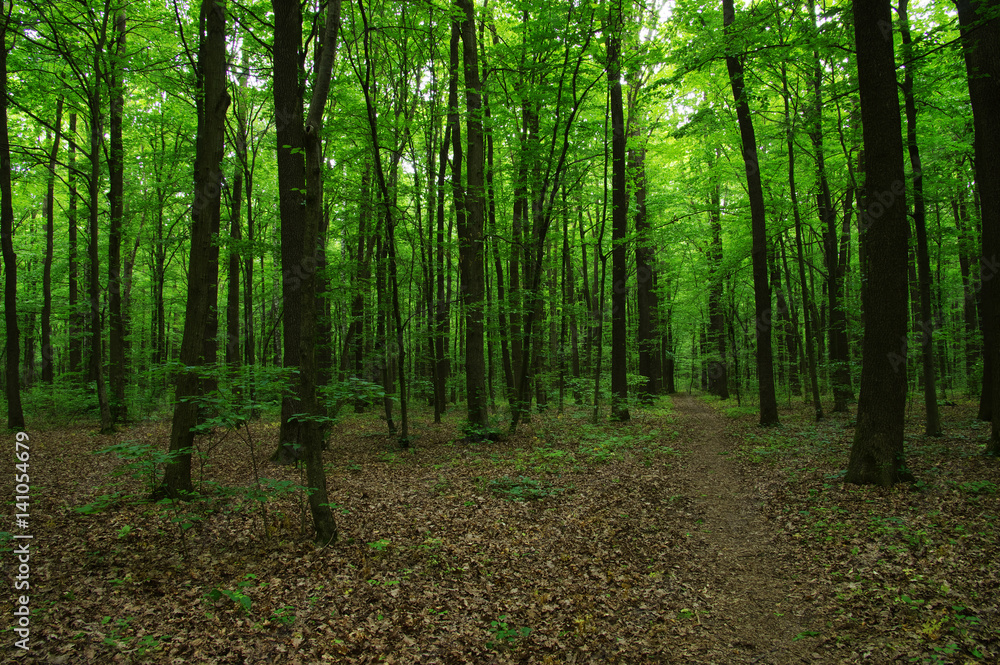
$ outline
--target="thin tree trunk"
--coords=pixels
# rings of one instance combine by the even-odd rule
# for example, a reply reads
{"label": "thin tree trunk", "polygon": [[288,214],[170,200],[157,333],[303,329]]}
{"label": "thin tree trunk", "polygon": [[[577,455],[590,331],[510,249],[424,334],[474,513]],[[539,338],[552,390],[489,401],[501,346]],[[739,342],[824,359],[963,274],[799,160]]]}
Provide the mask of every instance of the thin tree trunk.
{"label": "thin tree trunk", "polygon": [[624,27],[622,0],[609,3],[607,50],[607,72],[609,87],[612,136],[612,296],[611,419],[619,421],[628,421],[630,417],[628,406],[627,359],[627,322],[626,318],[627,288],[626,239],[628,231],[628,206],[626,182],[626,148],[621,73],[620,53]]}
{"label": "thin tree trunk", "polygon": [[[767,260],[766,216],[757,150],[757,145],[745,89],[743,64],[739,56],[729,53],[726,58],[742,141],[741,149],[745,167],[751,211],[753,276],[756,320],[755,325],[757,348],[756,356],[760,410],[760,424],[764,426],[777,425],[779,421],[774,386],[771,341],[771,308]],[[733,0],[723,0],[724,25],[727,36],[735,17]]]}
{"label": "thin tree trunk", "polygon": [[76,376],[82,369],[82,324],[78,301],[79,294],[78,275],[78,231],[77,204],[78,200],[76,158],[77,146],[75,141],[77,128],[77,113],[71,113],[69,127],[68,185],[69,189],[68,218],[69,233],[68,264],[69,338],[69,372]]}
{"label": "thin tree trunk", "polygon": [[19,374],[20,346],[17,310],[17,258],[13,248],[13,218],[10,150],[8,127],[8,90],[7,59],[8,55],[6,18],[1,16],[3,42],[0,46],[0,129],[0,232],[4,269],[4,303],[6,338],[6,369],[5,380],[7,407],[7,428],[22,430],[25,424],[21,400]]}
{"label": "thin tree trunk", "polygon": [[714,182],[709,201],[709,212],[711,232],[711,242],[707,255],[709,266],[708,307],[708,340],[710,351],[706,369],[709,392],[724,400],[729,398],[729,377],[725,334],[726,320],[723,304],[723,283],[722,266],[723,252],[721,232],[720,193],[719,183]]}
{"label": "thin tree trunk", "polygon": [[61,132],[63,98],[60,96],[57,101],[55,125],[56,133],[52,140],[49,158],[45,205],[46,227],[46,247],[43,266],[43,304],[41,316],[42,354],[42,381],[50,385],[54,382],[54,351],[51,341],[51,316],[52,304],[51,271],[54,248],[54,199],[55,171]]}
{"label": "thin tree trunk", "polygon": [[108,304],[110,335],[109,381],[112,394],[111,406],[112,418],[115,423],[122,423],[128,420],[125,391],[127,373],[125,347],[126,330],[125,317],[122,307],[121,249],[124,216],[124,148],[122,127],[124,110],[124,60],[126,53],[126,15],[123,7],[115,17],[115,30],[113,62],[107,76],[110,112],[110,149],[108,157],[109,185],[108,197],[110,206],[108,244]]}
{"label": "thin tree trunk", "polygon": [[917,262],[919,286],[919,316],[918,327],[921,337],[925,415],[925,435],[939,437],[942,433],[937,397],[934,363],[933,329],[936,325],[932,316],[930,263],[926,227],[926,215],[923,191],[922,163],[917,140],[917,125],[916,108],[913,90],[913,70],[918,64],[912,62],[912,41],[909,28],[907,12],[908,0],[900,0],[897,11],[899,16],[902,39],[902,58],[906,63],[902,87],[907,124],[907,142],[913,178],[913,216],[917,239]]}
{"label": "thin tree trunk", "polygon": [[463,11],[462,34],[467,116],[467,188],[465,198],[466,213],[465,228],[459,227],[459,247],[466,320],[466,385],[469,427],[474,429],[485,430],[488,426],[488,417],[484,349],[485,340],[483,303],[485,286],[483,233],[484,229],[484,200],[485,172],[481,88],[473,0],[456,0],[457,6]]}

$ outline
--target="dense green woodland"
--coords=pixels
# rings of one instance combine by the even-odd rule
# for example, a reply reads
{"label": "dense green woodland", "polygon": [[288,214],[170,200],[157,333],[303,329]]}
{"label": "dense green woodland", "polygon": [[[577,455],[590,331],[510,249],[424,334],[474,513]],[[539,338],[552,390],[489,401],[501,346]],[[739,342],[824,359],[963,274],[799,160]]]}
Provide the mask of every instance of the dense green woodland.
{"label": "dense green woodland", "polygon": [[885,486],[912,478],[904,459],[903,414],[916,401],[930,436],[949,428],[937,405],[960,395],[979,399],[979,419],[993,422],[983,450],[1000,454],[1000,2],[993,0],[778,2],[455,0],[320,2],[188,0],[27,1],[5,4],[1,133],[6,425],[28,429],[48,421],[99,422],[102,432],[155,416],[173,418],[165,474],[155,494],[175,498],[192,491],[191,446],[196,434],[270,414],[281,422],[275,462],[305,461],[317,540],[328,541],[338,533],[326,496],[322,451],[329,425],[348,411],[378,411],[403,448],[412,444],[409,415],[413,409],[462,410],[469,441],[495,438],[542,411],[580,405],[599,419],[626,420],[660,394],[697,389],[759,408],[761,426],[778,424],[777,403],[807,400],[816,412],[857,410],[857,428],[845,480]]}

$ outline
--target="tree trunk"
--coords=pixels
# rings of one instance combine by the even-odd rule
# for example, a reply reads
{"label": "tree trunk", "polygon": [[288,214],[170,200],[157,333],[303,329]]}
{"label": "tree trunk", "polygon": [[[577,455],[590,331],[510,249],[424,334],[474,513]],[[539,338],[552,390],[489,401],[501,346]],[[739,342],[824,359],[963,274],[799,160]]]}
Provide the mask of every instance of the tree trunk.
{"label": "tree trunk", "polygon": [[191,476],[191,459],[198,414],[197,396],[203,385],[195,368],[203,363],[204,341],[210,313],[209,293],[210,285],[216,278],[211,275],[212,227],[218,225],[221,205],[222,162],[225,131],[225,115],[230,101],[226,91],[226,11],[222,0],[204,0],[201,9],[205,32],[200,35],[198,62],[198,132],[196,142],[194,196],[192,208],[191,243],[184,328],[179,362],[187,369],[178,373],[169,451],[172,459],[166,464],[163,482],[153,497],[185,498],[194,492]]}
{"label": "tree trunk", "polygon": [[711,234],[711,242],[707,255],[709,266],[708,309],[708,327],[709,359],[705,370],[709,392],[724,400],[729,398],[729,378],[725,332],[726,326],[723,302],[723,278],[721,266],[723,255],[721,232],[720,192],[719,185],[716,181],[712,186],[709,203],[709,210]]}
{"label": "tree trunk", "polygon": [[788,127],[786,139],[789,163],[788,168],[789,188],[795,228],[795,235],[804,319],[805,342],[812,398],[816,420],[823,419],[823,413],[818,381],[818,366],[813,329],[813,311],[810,285],[806,278],[801,219],[798,202],[795,169],[794,137],[789,106],[789,92],[787,86],[786,66],[782,63],[782,81],[786,123]]}
{"label": "tree trunk", "polygon": [[982,284],[984,371],[979,418],[992,421],[992,429],[986,452],[992,455],[1000,455],[1000,277],[1000,140],[1000,0],[956,0],[959,17],[975,131],[974,145],[976,177],[980,202],[982,233],[982,252],[979,269]]}
{"label": "tree trunk", "polygon": [[[82,324],[78,301],[79,292],[78,273],[77,202],[78,202],[76,158],[77,145],[75,140],[77,128],[77,113],[70,113],[68,172],[69,201],[68,208],[69,243],[68,254],[69,349],[69,373],[76,375],[82,370]],[[73,380],[80,380],[77,375]]]}
{"label": "tree trunk", "polygon": [[57,101],[55,125],[56,133],[52,140],[49,158],[45,205],[46,227],[46,247],[43,266],[43,304],[41,317],[42,353],[42,381],[50,386],[54,380],[54,351],[51,341],[51,314],[52,304],[51,281],[51,270],[54,248],[54,210],[55,198],[54,193],[56,161],[58,154],[61,130],[63,99],[61,95]]}
{"label": "tree trunk", "polygon": [[[767,260],[766,214],[757,151],[757,145],[745,89],[743,64],[739,56],[728,52],[726,59],[742,141],[741,149],[745,167],[751,209],[753,278],[755,305],[755,326],[757,346],[756,361],[759,387],[760,419],[761,426],[777,425],[779,421],[774,386],[771,341],[771,308]],[[733,0],[723,0],[724,25],[727,36],[735,17]]]}
{"label": "tree trunk", "polygon": [[647,379],[640,390],[640,396],[648,402],[661,392],[660,339],[655,330],[658,313],[658,299],[656,291],[655,251],[647,209],[647,186],[645,162],[646,150],[645,145],[635,148],[631,161],[635,180],[635,197],[636,205],[635,222],[636,232],[639,238],[636,248],[637,288],[637,312],[638,320],[637,339],[639,354],[639,373]]}
{"label": "tree trunk", "polygon": [[88,102],[90,117],[90,152],[89,156],[91,171],[88,187],[90,209],[89,214],[89,243],[88,247],[89,265],[88,282],[90,341],[90,372],[96,384],[100,417],[100,433],[108,434],[114,432],[114,422],[104,379],[103,342],[100,306],[99,249],[98,239],[99,225],[100,179],[101,171],[100,158],[102,141],[100,80],[100,59],[103,48],[103,38],[96,51],[94,63],[95,78],[88,96]]}
{"label": "tree trunk", "polygon": [[484,348],[485,343],[483,302],[485,293],[484,252],[483,234],[484,228],[484,200],[485,172],[481,88],[473,0],[456,0],[457,7],[463,10],[462,35],[467,114],[467,188],[465,197],[466,215],[464,229],[459,225],[459,246],[466,321],[466,385],[469,427],[484,431],[488,426],[488,419]]}
{"label": "tree trunk", "polygon": [[856,431],[844,482],[888,486],[913,478],[905,466],[903,432],[907,384],[905,363],[908,297],[907,292],[907,238],[909,226],[906,216],[905,181],[901,127],[892,41],[886,39],[880,26],[891,26],[890,0],[856,0],[853,5],[865,160],[865,187],[861,242],[865,249],[865,276],[862,293],[865,322],[863,341],[863,359]]}
{"label": "tree trunk", "polygon": [[913,216],[917,239],[917,262],[919,286],[919,312],[918,331],[921,335],[921,342],[925,415],[925,435],[930,436],[940,436],[942,432],[938,407],[934,362],[933,330],[936,326],[932,313],[930,263],[926,227],[926,215],[923,191],[923,178],[921,157],[917,141],[917,125],[916,108],[913,90],[913,71],[918,63],[912,61],[912,42],[908,23],[907,8],[908,0],[900,0],[898,10],[902,40],[902,58],[906,63],[902,87],[907,123],[907,144],[913,176]]}
{"label": "tree trunk", "polygon": [[0,231],[4,269],[4,303],[6,338],[6,371],[5,378],[7,409],[7,428],[22,430],[25,426],[21,400],[19,375],[20,345],[17,311],[17,259],[13,247],[13,217],[10,150],[8,127],[8,91],[7,58],[8,54],[6,17],[1,17],[3,42],[0,46],[0,130]]}
{"label": "tree trunk", "polygon": [[107,73],[110,113],[110,148],[108,156],[109,186],[108,283],[108,305],[110,336],[109,381],[111,388],[111,408],[113,421],[120,424],[128,420],[125,398],[125,389],[127,373],[125,347],[126,330],[124,313],[122,307],[121,249],[124,217],[124,151],[123,136],[124,90],[124,60],[126,53],[126,14],[123,8],[115,17],[115,38],[113,47],[114,53],[110,69]]}
{"label": "tree trunk", "polygon": [[626,318],[627,288],[626,238],[628,231],[628,206],[626,182],[626,147],[620,59],[621,43],[624,30],[623,0],[617,0],[609,4],[607,47],[607,72],[609,87],[612,134],[612,288],[611,419],[619,421],[628,421],[630,417],[628,406],[627,359],[627,322]]}

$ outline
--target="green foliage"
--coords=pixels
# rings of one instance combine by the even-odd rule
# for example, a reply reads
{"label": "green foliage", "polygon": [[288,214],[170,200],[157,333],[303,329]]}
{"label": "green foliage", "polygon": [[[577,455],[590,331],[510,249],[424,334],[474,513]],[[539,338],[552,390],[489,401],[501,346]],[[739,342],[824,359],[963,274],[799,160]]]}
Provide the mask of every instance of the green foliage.
{"label": "green foliage", "polygon": [[526,501],[537,500],[556,495],[564,490],[554,487],[548,482],[540,481],[524,476],[513,478],[504,475],[502,478],[491,480],[489,484],[490,491],[508,501]]}
{"label": "green foliage", "polygon": [[531,628],[527,627],[515,628],[508,626],[507,619],[507,615],[500,615],[498,619],[490,622],[489,630],[492,635],[492,639],[486,642],[486,648],[490,650],[501,650],[513,647],[519,640],[527,637],[531,632]]}

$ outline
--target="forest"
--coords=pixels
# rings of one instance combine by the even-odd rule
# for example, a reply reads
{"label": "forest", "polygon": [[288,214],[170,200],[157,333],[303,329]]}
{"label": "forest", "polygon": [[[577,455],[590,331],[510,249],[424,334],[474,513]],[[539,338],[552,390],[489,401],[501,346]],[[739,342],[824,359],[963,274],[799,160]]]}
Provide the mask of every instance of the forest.
{"label": "forest", "polygon": [[10,623],[2,659],[20,662],[478,662],[601,663],[996,662],[1000,648],[1000,0],[722,0],[721,6],[688,0],[7,0],[0,57],[0,220],[2,224],[4,480],[12,520],[0,529]]}

